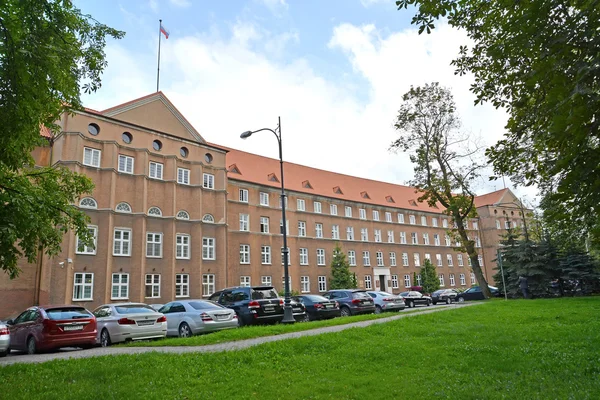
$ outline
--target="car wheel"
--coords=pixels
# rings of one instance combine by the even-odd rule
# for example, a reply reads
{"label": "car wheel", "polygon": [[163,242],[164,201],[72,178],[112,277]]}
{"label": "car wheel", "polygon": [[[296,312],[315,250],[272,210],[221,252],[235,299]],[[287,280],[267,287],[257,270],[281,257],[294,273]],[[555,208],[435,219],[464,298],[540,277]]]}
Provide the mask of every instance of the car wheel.
{"label": "car wheel", "polygon": [[434,301],[432,302],[434,306],[435,305],[437,304],[437,301]]}
{"label": "car wheel", "polygon": [[415,306],[413,301],[409,301],[408,303],[408,307],[410,308],[414,308],[414,306]]}
{"label": "car wheel", "polygon": [[346,317],[351,316],[351,312],[349,308],[345,306],[343,307],[342,307],[340,311],[341,311],[341,317]]}
{"label": "car wheel", "polygon": [[447,298],[446,300],[446,304],[451,304],[452,300],[451,298]]}
{"label": "car wheel", "polygon": [[237,315],[238,323],[238,327],[242,327],[246,324],[245,323],[243,319],[239,313]]}
{"label": "car wheel", "polygon": [[427,300],[426,303],[427,306],[431,306],[431,301],[429,300]]}
{"label": "car wheel", "polygon": [[37,346],[34,338],[33,337],[29,337],[27,341],[27,354],[33,355],[34,354],[35,354],[37,350]]}
{"label": "car wheel", "polygon": [[376,314],[380,314],[382,313],[382,309],[381,306],[377,305],[376,304],[375,313]]}
{"label": "car wheel", "polygon": [[178,334],[179,333],[179,338],[186,338],[192,336],[192,333],[190,328],[188,324],[184,322],[179,326]]}
{"label": "car wheel", "polygon": [[0,353],[0,357],[5,357],[9,354],[10,350],[11,349],[6,349],[8,350],[2,351]]}
{"label": "car wheel", "polygon": [[100,343],[101,347],[107,347],[111,345],[111,341],[109,333],[106,329],[103,329],[100,336]]}
{"label": "car wheel", "polygon": [[459,303],[461,303],[465,301],[464,297],[459,297],[458,300]]}
{"label": "car wheel", "polygon": [[307,313],[306,312],[301,321],[302,322],[309,322],[311,320],[309,314]]}

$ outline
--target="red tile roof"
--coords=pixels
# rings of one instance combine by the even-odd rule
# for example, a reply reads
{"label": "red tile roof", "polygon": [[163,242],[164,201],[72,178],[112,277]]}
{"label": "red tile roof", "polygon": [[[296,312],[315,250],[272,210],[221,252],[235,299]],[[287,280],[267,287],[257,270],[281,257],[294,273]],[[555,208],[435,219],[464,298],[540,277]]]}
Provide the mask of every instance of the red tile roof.
{"label": "red tile roof", "polygon": [[475,197],[475,206],[478,207],[484,206],[491,205],[498,203],[509,189],[506,188],[499,190],[479,196]]}
{"label": "red tile roof", "polygon": [[49,139],[53,137],[53,135],[49,128],[42,126],[40,129],[40,134],[41,136]]}

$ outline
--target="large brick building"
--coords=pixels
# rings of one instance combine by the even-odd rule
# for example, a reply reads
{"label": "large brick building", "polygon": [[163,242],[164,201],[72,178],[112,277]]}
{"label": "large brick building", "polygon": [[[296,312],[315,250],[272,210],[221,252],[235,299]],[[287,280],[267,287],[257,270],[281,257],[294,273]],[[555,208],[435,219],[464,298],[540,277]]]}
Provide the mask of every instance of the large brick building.
{"label": "large brick building", "polygon": [[[61,133],[53,138],[45,131],[49,145],[35,150],[34,156],[38,165],[61,165],[89,176],[95,184],[94,192],[76,204],[90,216],[90,227],[95,237],[95,247],[85,247],[72,232],[65,235],[61,253],[55,257],[40,256],[36,264],[23,263],[21,276],[11,282],[5,274],[0,277],[0,318],[12,315],[35,303],[78,303],[90,308],[111,301],[141,301],[149,303],[165,303],[177,297],[200,298],[226,286],[268,284],[283,288],[279,161],[208,143],[161,92],[153,94],[100,112],[87,109],[61,118]],[[291,286],[296,291],[317,293],[327,290],[333,248],[338,242],[346,254],[361,287],[398,292],[413,284],[413,277],[427,257],[439,268],[440,281],[446,287],[465,287],[475,283],[467,256],[453,251],[446,230],[451,221],[440,210],[418,202],[413,188],[343,175],[285,162]],[[515,212],[517,200],[508,189],[477,197],[476,202],[480,217],[469,222],[470,235],[477,241],[485,276],[490,281],[499,237],[508,217],[515,224],[521,224],[522,218]]]}

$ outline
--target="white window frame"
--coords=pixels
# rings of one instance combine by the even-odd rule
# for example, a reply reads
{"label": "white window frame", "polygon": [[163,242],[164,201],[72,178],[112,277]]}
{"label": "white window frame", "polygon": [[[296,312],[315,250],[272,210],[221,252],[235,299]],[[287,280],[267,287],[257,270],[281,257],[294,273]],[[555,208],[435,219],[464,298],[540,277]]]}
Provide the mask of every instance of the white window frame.
{"label": "white window frame", "polygon": [[313,209],[314,213],[318,213],[321,214],[322,212],[322,206],[321,202],[314,201],[313,204]]}
{"label": "white window frame", "polygon": [[244,232],[249,232],[250,230],[250,215],[241,213],[239,215],[239,231]]}
{"label": "white window frame", "polygon": [[323,238],[323,224],[321,223],[315,223],[315,237],[318,238]]}
{"label": "white window frame", "polygon": [[264,265],[271,265],[272,263],[271,246],[266,245],[262,245],[261,248],[261,264]]}
{"label": "white window frame", "polygon": [[185,185],[189,185],[190,183],[190,170],[185,168],[177,168],[177,183]]}
{"label": "white window frame", "polygon": [[[189,274],[183,273],[179,273],[175,275],[175,298],[183,298],[190,297],[189,286]],[[179,289],[179,296],[177,293]]]}
{"label": "white window frame", "polygon": [[391,231],[389,229],[387,233],[388,237],[388,243],[394,243],[395,240],[394,235],[394,231]]}
{"label": "white window frame", "polygon": [[360,208],[359,209],[359,219],[364,220],[366,220],[366,209]]}
{"label": "white window frame", "polygon": [[240,247],[240,264],[250,264],[250,245],[246,244],[240,244],[239,249]]}
{"label": "white window frame", "polygon": [[203,237],[202,240],[202,259],[205,260],[215,260],[216,258],[216,242],[215,238],[209,237]]}
{"label": "white window frame", "polygon": [[339,240],[340,238],[339,229],[339,225],[334,225],[336,224],[332,225],[332,239]]}
{"label": "white window frame", "polygon": [[330,215],[336,215],[336,216],[338,215],[337,206],[336,204],[330,204]]}
{"label": "white window frame", "polygon": [[394,267],[397,266],[397,261],[396,254],[395,252],[391,252],[389,253],[390,259],[390,266]]}
{"label": "white window frame", "polygon": [[472,224],[472,229],[474,230],[478,230],[478,223],[477,221],[473,221]]}
{"label": "white window frame", "polygon": [[382,237],[381,230],[379,229],[375,229],[374,232],[374,241],[378,243],[381,243],[382,241]]}
{"label": "white window frame", "polygon": [[449,276],[450,286],[452,287],[456,286],[455,281],[455,275],[453,274],[449,274]]}
{"label": "white window frame", "polygon": [[439,277],[440,287],[445,287],[445,285],[444,274],[439,274],[438,279]]}
{"label": "white window frame", "polygon": [[317,265],[320,266],[324,266],[326,265],[325,258],[325,250],[323,249],[316,249],[317,257]]}
{"label": "white window frame", "polygon": [[269,206],[269,193],[265,192],[260,192],[259,197],[259,204],[262,206]]}
{"label": "white window frame", "polygon": [[116,212],[125,213],[131,213],[132,211],[131,205],[126,202],[120,202],[115,206],[115,210]]}
{"label": "white window frame", "polygon": [[251,285],[251,277],[249,276],[240,276],[240,286],[243,287],[250,287]]}
{"label": "white window frame", "polygon": [[391,274],[392,289],[397,289],[399,288],[398,279],[398,275],[394,275],[396,274],[392,275]]}
{"label": "white window frame", "polygon": [[304,221],[298,221],[298,237],[306,237],[306,222]]}
{"label": "white window frame", "polygon": [[346,232],[347,240],[354,240],[354,231],[353,227],[347,227]]}
{"label": "white window frame", "polygon": [[398,219],[398,223],[404,224],[405,223],[404,214],[402,213],[398,213],[397,217]]}
{"label": "white window frame", "polygon": [[451,245],[451,240],[449,235],[445,235],[445,245],[448,247],[452,246]]}
{"label": "white window frame", "polygon": [[[83,165],[99,168],[101,164],[101,150],[87,147],[84,147],[83,158],[83,162],[82,160]],[[86,163],[86,154],[89,154],[89,159]]]}
{"label": "white window frame", "polygon": [[239,196],[238,198],[239,202],[248,203],[249,201],[249,193],[247,189],[240,188],[238,194],[239,192]]}
{"label": "white window frame", "polygon": [[352,207],[348,206],[345,206],[345,217],[347,217],[351,218],[352,216]]}
{"label": "white window frame", "polygon": [[261,276],[261,285],[266,286],[272,286],[272,277],[270,276]]}
{"label": "white window frame", "polygon": [[483,258],[482,255],[478,255],[478,259],[480,267],[483,266],[484,266]]}
{"label": "white window frame", "polygon": [[[85,272],[74,272],[73,287],[73,301],[93,301],[93,290],[94,274]],[[81,282],[77,284],[77,278],[79,275],[81,278]],[[89,296],[86,295],[86,289],[89,289]],[[87,281],[87,278],[90,278],[90,282]]]}
{"label": "white window frame", "polygon": [[417,286],[421,286],[422,278],[421,279],[421,274],[417,274]]}
{"label": "white window frame", "polygon": [[[113,235],[113,256],[131,256],[132,233],[132,229],[128,228],[114,228]],[[123,239],[124,233],[127,233],[128,239]],[[117,232],[121,233],[120,234],[120,238],[117,239]],[[118,253],[116,246],[118,243]]]}
{"label": "white window frame", "polygon": [[362,252],[363,258],[363,266],[370,266],[370,252],[368,251],[364,251]]}
{"label": "white window frame", "polygon": [[407,244],[406,236],[406,232],[400,232],[400,243],[403,244]]}
{"label": "white window frame", "polygon": [[383,253],[384,252],[378,251],[376,253],[376,260],[377,266],[384,266]]}
{"label": "white window frame", "polygon": [[301,276],[301,293],[310,293],[310,277],[308,276]]}
{"label": "white window frame", "polygon": [[191,259],[191,251],[190,253],[191,245],[190,247],[191,238],[189,234],[176,234],[176,244],[175,259]]}
{"label": "white window frame", "polygon": [[460,284],[462,286],[466,286],[466,282],[465,275],[466,274],[463,273],[459,274]]}
{"label": "white window frame", "polygon": [[440,238],[439,234],[434,234],[434,245],[436,246],[440,246]]}
{"label": "white window frame", "polygon": [[297,199],[297,211],[305,211],[305,200],[303,199]]}
{"label": "white window frame", "polygon": [[[163,242],[163,233],[157,232],[146,232],[146,258],[162,258],[163,250],[162,252]],[[158,247],[158,255],[156,250]]]}
{"label": "white window frame", "polygon": [[318,276],[318,291],[321,292],[326,292],[327,290],[327,277],[325,276]]}
{"label": "white window frame", "polygon": [[423,226],[427,226],[427,217],[425,216],[421,216],[421,225]]}
{"label": "white window frame", "polygon": [[420,267],[420,254],[418,253],[414,253],[413,256],[414,262],[414,266],[416,267]]}
{"label": "white window frame", "polygon": [[349,250],[348,253],[348,261],[350,266],[356,266],[356,254],[354,250]]}
{"label": "white window frame", "polygon": [[[111,300],[124,300],[128,299],[129,289],[129,273],[112,273],[111,278]],[[117,296],[114,295],[116,289],[117,291]],[[115,277],[117,278],[117,282],[115,282]]]}
{"label": "white window frame", "polygon": [[215,176],[212,174],[207,173],[203,173],[203,188],[206,189],[211,189],[211,190],[215,189]]}
{"label": "white window frame", "polygon": [[[144,279],[145,286],[145,290],[144,292],[145,298],[160,298],[160,288],[161,274],[145,274],[145,281]],[[148,289],[150,289],[150,296],[148,296]],[[150,278],[150,282],[149,279],[147,279]]]}
{"label": "white window frame", "polygon": [[474,285],[476,284],[476,278],[474,273],[470,273],[471,284]]}
{"label": "white window frame", "polygon": [[409,222],[411,225],[415,225],[416,223],[416,219],[415,215],[411,215],[413,214],[409,215]]}
{"label": "white window frame", "polygon": [[409,257],[408,253],[404,252],[402,254],[402,258],[403,266],[407,267],[408,265],[409,267]]}
{"label": "white window frame", "polygon": [[373,221],[379,221],[379,211],[377,210],[372,210],[372,215]]}
{"label": "white window frame", "polygon": [[447,254],[447,264],[449,267],[453,267],[453,259],[452,254]]}
{"label": "white window frame", "polygon": [[416,245],[418,245],[418,237],[417,233],[413,232],[411,232],[411,244]]}
{"label": "white window frame", "polygon": [[433,228],[434,227],[438,227],[438,219],[436,217],[432,217],[431,220]]}
{"label": "white window frame", "polygon": [[372,290],[372,279],[370,275],[365,275],[364,277],[365,289],[368,290]]}
{"label": "white window frame", "polygon": [[[289,235],[289,219],[286,218],[286,235]],[[284,220],[280,219],[280,228],[279,233],[282,234],[283,234],[283,221]]]}
{"label": "white window frame", "polygon": [[80,241],[78,235],[76,238],[76,254],[87,255],[96,255],[98,230],[98,227],[94,225],[88,225],[87,227],[88,231],[93,231],[93,247],[89,247],[81,242],[81,251],[80,248]]}
{"label": "white window frame", "polygon": [[299,265],[300,265],[304,266],[309,265],[309,261],[308,248],[299,248]]}
{"label": "white window frame", "polygon": [[429,240],[429,236],[428,233],[423,233],[423,239],[424,245],[428,245],[430,244]]}
{"label": "white window frame", "polygon": [[385,212],[385,218],[386,222],[387,222],[391,223],[392,221],[392,216],[391,212]]}
{"label": "white window frame", "polygon": [[448,220],[445,218],[443,218],[442,221],[442,227],[444,228],[448,228]]}
{"label": "white window frame", "polygon": [[134,170],[134,163],[135,159],[133,157],[121,154],[119,154],[118,157],[118,172],[129,174],[133,174]]}
{"label": "white window frame", "polygon": [[164,165],[161,163],[150,161],[149,164],[149,169],[148,174],[149,178],[161,180],[163,179],[163,173]]}
{"label": "white window frame", "polygon": [[260,232],[266,234],[267,234],[270,232],[269,227],[270,221],[269,217],[260,216]]}
{"label": "white window frame", "polygon": [[215,292],[215,274],[203,274],[202,277],[202,289],[203,293],[202,295],[203,297],[207,297],[211,295]]}
{"label": "white window frame", "polygon": [[457,263],[459,267],[463,267],[464,266],[463,255],[461,254],[457,254]]}
{"label": "white window frame", "polygon": [[366,228],[361,228],[361,241],[366,242],[368,242],[368,229]]}
{"label": "white window frame", "polygon": [[405,274],[404,277],[404,282],[405,288],[410,288],[411,286],[411,279],[410,274]]}

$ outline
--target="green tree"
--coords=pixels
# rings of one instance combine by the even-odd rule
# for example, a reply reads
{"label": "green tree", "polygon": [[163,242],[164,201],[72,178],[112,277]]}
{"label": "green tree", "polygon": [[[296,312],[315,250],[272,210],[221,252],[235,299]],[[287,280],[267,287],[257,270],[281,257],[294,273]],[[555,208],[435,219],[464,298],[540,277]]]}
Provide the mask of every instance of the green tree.
{"label": "green tree", "polygon": [[438,274],[435,267],[430,260],[426,259],[421,269],[421,285],[425,293],[432,293],[440,288],[440,284]]}
{"label": "green tree", "polygon": [[98,22],[88,15],[84,15],[67,0],[3,0],[0,10],[0,119],[3,125],[3,133],[0,137],[0,233],[0,268],[14,278],[20,273],[16,262],[23,256],[32,263],[40,250],[50,255],[58,254],[64,232],[74,229],[83,241],[90,243],[86,216],[72,205],[81,194],[90,192],[93,186],[90,180],[65,168],[35,168],[31,153],[36,146],[52,145],[40,137],[41,126],[55,133],[60,129],[56,123],[64,112],[74,109],[81,109],[80,91],[92,92],[100,88],[100,76],[106,65],[104,50],[106,37],[121,38],[124,34]]}
{"label": "green tree", "polygon": [[597,60],[600,49],[600,2],[594,1],[531,0],[523,1],[452,0],[398,0],[398,9],[416,6],[418,11],[411,22],[419,26],[419,32],[431,32],[437,19],[443,18],[450,25],[466,32],[473,44],[471,48],[461,46],[456,59],[452,62],[458,74],[472,73],[475,78],[470,90],[476,95],[476,103],[488,102],[507,111],[509,116],[505,138],[486,151],[497,173],[510,176],[515,183],[529,185],[536,184],[555,203],[568,205],[566,209],[556,213],[555,217],[564,219],[566,224],[576,224],[585,237],[589,233],[595,241],[600,241],[600,186],[598,178],[600,174],[600,87],[600,65]]}
{"label": "green tree", "polygon": [[351,273],[349,264],[346,259],[346,255],[342,251],[339,243],[336,243],[333,253],[333,258],[331,264],[331,268],[330,289],[343,289],[356,288],[356,277]]}
{"label": "green tree", "polygon": [[410,159],[414,166],[415,178],[408,183],[415,188],[420,195],[418,202],[426,202],[432,207],[443,208],[445,214],[452,218],[454,227],[449,232],[454,239],[460,243],[454,250],[467,253],[471,261],[474,274],[486,298],[491,296],[488,286],[480,266],[474,240],[468,234],[464,226],[469,219],[477,216],[474,204],[475,195],[471,189],[471,183],[483,166],[475,159],[479,149],[473,148],[466,135],[460,132],[460,122],[452,95],[448,89],[441,87],[437,82],[420,87],[412,87],[404,96],[395,125],[400,137],[392,143],[391,149],[404,151],[410,154]]}

